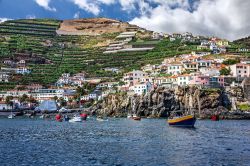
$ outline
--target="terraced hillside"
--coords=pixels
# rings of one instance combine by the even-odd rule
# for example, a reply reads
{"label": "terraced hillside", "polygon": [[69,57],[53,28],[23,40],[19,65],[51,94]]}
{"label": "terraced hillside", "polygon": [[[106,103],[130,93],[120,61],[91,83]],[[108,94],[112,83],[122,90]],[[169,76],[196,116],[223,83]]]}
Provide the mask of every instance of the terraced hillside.
{"label": "terraced hillside", "polygon": [[[150,63],[160,63],[162,59],[169,56],[173,56],[177,54],[186,53],[196,49],[196,45],[186,45],[179,41],[171,42],[166,39],[155,43],[156,47],[152,51],[138,52],[128,52],[109,54],[102,54],[108,41],[113,41],[118,34],[116,33],[106,33],[94,36],[82,35],[57,35],[56,31],[59,27],[61,21],[45,19],[35,19],[33,20],[18,20],[10,21],[0,24],[0,53],[1,67],[8,67],[8,65],[4,64],[4,60],[11,60],[16,62],[23,59],[26,61],[26,67],[31,68],[31,73],[23,75],[17,74],[12,74],[9,83],[0,83],[0,89],[12,88],[14,85],[21,84],[40,83],[45,85],[54,84],[61,74],[65,72],[76,73],[84,71],[88,74],[89,77],[111,77],[118,79],[123,73],[117,74],[105,71],[104,68],[109,67],[116,67],[120,68],[122,72],[140,68],[143,65]],[[147,39],[142,39],[139,44],[150,43]],[[137,44],[136,39],[133,44]]]}

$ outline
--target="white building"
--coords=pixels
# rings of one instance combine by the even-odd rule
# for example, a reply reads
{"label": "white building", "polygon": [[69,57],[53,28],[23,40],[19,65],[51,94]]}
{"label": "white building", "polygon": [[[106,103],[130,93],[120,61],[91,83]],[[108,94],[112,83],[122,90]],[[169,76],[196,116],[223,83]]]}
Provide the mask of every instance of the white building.
{"label": "white building", "polygon": [[148,82],[144,83],[140,83],[133,85],[135,86],[130,87],[130,90],[134,92],[136,94],[141,95],[141,94],[149,92],[152,88],[152,84]]}
{"label": "white building", "polygon": [[167,67],[167,74],[176,75],[180,74],[181,72],[182,74],[183,66],[183,65],[179,63],[171,63],[173,64],[169,64]]}
{"label": "white building", "polygon": [[246,64],[238,63],[239,64],[235,64],[230,66],[231,72],[231,74],[235,77],[250,77],[250,64]]}
{"label": "white building", "polygon": [[23,75],[31,73],[31,70],[25,67],[18,67],[20,68],[16,68],[16,73],[18,74],[22,74]]}
{"label": "white building", "polygon": [[8,82],[9,80],[9,74],[8,74],[5,72],[0,72],[0,82]]}
{"label": "white building", "polygon": [[185,74],[183,75],[179,75],[177,79],[177,84],[181,86],[188,85],[192,78],[189,74]]}
{"label": "white building", "polygon": [[138,70],[133,70],[132,72],[126,73],[124,77],[123,76],[123,81],[127,84],[132,84],[132,85],[136,82],[141,82],[141,80],[145,77],[149,75],[145,72]]}
{"label": "white building", "polygon": [[45,100],[55,99],[53,98],[56,96],[58,98],[64,97],[64,90],[62,89],[40,89],[36,90],[30,93],[30,95],[34,97],[34,98],[40,102],[44,101]]}

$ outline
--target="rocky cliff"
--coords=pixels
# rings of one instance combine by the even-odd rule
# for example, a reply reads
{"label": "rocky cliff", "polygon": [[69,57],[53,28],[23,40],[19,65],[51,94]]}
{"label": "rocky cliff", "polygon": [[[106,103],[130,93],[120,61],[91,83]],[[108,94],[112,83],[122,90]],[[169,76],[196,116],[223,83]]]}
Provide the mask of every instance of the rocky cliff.
{"label": "rocky cliff", "polygon": [[64,20],[60,25],[60,27],[58,31],[57,32],[58,34],[69,35],[88,35],[92,36],[99,35],[107,33],[118,33],[126,31],[136,31],[141,28],[137,27],[139,26],[129,24],[129,23],[111,19],[105,18],[88,18],[84,19],[66,20]]}
{"label": "rocky cliff", "polygon": [[170,89],[159,87],[144,95],[139,95],[129,96],[125,94],[111,94],[108,96],[101,102],[92,107],[92,111],[97,114],[101,115],[114,116],[118,116],[120,117],[127,116],[128,113],[135,114],[142,116],[151,117],[168,117],[171,111],[178,110],[189,110],[194,112],[201,117],[205,118],[209,117],[213,114],[225,114],[231,106],[231,104],[226,93],[219,89],[201,89],[197,87],[187,87],[183,88],[179,87],[174,89]]}

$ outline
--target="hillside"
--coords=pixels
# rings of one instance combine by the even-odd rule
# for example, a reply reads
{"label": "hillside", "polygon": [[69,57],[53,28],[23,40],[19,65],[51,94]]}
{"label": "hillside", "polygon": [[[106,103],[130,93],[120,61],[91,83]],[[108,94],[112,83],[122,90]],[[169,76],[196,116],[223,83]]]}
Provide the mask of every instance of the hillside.
{"label": "hillside", "polygon": [[250,36],[245,38],[244,38],[234,41],[235,44],[239,44],[247,48],[250,48]]}
{"label": "hillside", "polygon": [[[4,82],[0,83],[0,89],[9,89],[18,84],[23,84],[40,83],[46,85],[54,84],[63,72],[77,73],[83,71],[87,73],[88,77],[113,77],[117,79],[125,72],[134,69],[138,69],[143,65],[150,63],[160,63],[166,57],[184,53],[188,53],[197,47],[194,45],[186,45],[178,40],[171,42],[167,39],[156,42],[151,42],[149,36],[153,33],[137,27],[138,32],[136,38],[131,42],[135,45],[145,45],[154,43],[155,48],[151,51],[129,52],[124,52],[109,54],[102,54],[108,44],[115,41],[120,32],[129,31],[126,28],[135,26],[108,19],[98,19],[93,22],[93,19],[69,20],[63,21],[48,19],[36,19],[32,20],[14,20],[5,22],[0,25],[0,53],[1,67],[7,68],[14,67],[3,62],[10,61],[19,66],[18,61],[22,60],[26,61],[25,67],[32,71],[23,75],[12,73],[8,83]],[[82,29],[78,30],[85,35],[57,35],[56,30],[71,30],[80,26],[71,26],[76,22],[80,22]],[[120,74],[104,71],[108,67],[116,67],[122,70]],[[118,23],[125,26],[114,27],[110,27],[110,24]],[[92,28],[88,25],[91,20]],[[104,30],[102,26],[108,27]],[[83,26],[84,22],[87,25]]]}

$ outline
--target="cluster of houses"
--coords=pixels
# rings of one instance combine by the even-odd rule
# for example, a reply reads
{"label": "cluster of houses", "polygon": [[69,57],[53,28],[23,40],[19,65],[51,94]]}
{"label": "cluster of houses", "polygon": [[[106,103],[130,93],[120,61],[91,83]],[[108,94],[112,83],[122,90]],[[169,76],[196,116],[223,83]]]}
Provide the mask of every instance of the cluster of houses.
{"label": "cluster of houses", "polygon": [[24,60],[15,61],[10,59],[4,59],[3,62],[4,66],[1,67],[0,72],[0,82],[9,82],[9,78],[11,77],[11,74],[19,74],[23,75],[31,73],[31,69],[26,66],[26,61]]}
{"label": "cluster of houses", "polygon": [[211,40],[202,40],[200,45],[197,48],[197,50],[212,50],[210,51],[214,54],[226,53],[227,49],[228,46],[229,48],[229,41],[223,39],[213,38],[209,39]]}
{"label": "cluster of houses", "polygon": [[85,81],[86,81],[85,77],[85,73],[78,73],[72,76],[71,75],[70,73],[64,73],[58,80],[56,83],[57,86],[62,87],[67,85],[68,86],[82,86]]}
{"label": "cluster of houses", "polygon": [[[120,86],[119,90],[135,93],[140,95],[149,91],[156,86],[161,86],[173,88],[173,87],[180,86],[193,85],[211,87],[222,87],[229,86],[235,84],[234,80],[243,81],[245,77],[250,77],[250,60],[243,60],[239,63],[232,65],[227,66],[222,63],[225,59],[224,58],[218,59],[213,58],[209,59],[204,57],[210,53],[204,52],[196,53],[194,52],[190,54],[181,55],[177,57],[169,58],[165,59],[160,65],[151,65],[149,64],[145,66],[140,70],[135,70],[125,74],[123,77],[124,85]],[[230,70],[231,74],[226,76],[220,74],[220,70],[224,68]]]}

